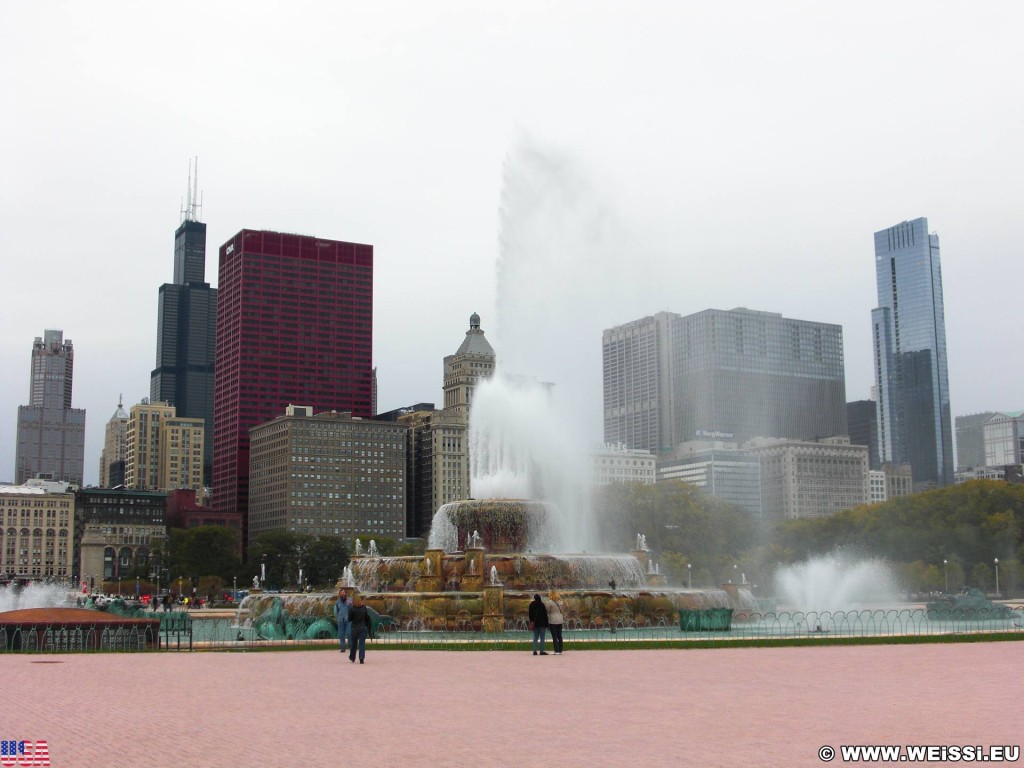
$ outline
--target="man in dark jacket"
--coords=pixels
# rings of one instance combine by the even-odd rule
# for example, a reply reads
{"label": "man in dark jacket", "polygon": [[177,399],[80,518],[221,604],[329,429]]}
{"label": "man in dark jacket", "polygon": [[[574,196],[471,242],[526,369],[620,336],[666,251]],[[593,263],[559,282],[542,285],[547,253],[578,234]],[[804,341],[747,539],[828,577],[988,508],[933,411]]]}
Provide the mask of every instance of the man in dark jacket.
{"label": "man in dark jacket", "polygon": [[371,631],[371,620],[367,607],[363,604],[361,596],[357,593],[354,597],[354,603],[349,610],[350,634],[350,647],[349,656],[350,662],[355,662],[357,648],[360,664],[364,664],[366,639]]}
{"label": "man in dark jacket", "polygon": [[539,642],[539,655],[548,655],[544,649],[544,645],[548,624],[548,616],[547,611],[539,594],[535,594],[534,598],[529,607],[529,619],[531,628],[533,631],[533,655],[538,655],[538,640]]}

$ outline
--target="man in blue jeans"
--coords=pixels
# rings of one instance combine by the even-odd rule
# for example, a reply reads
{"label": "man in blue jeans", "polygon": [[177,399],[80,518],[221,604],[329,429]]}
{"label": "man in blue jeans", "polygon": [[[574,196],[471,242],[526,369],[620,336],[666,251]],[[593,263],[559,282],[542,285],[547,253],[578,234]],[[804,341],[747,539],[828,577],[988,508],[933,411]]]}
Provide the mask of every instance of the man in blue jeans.
{"label": "man in blue jeans", "polygon": [[339,593],[338,599],[334,609],[336,617],[340,647],[340,652],[345,653],[347,644],[351,641],[350,635],[351,625],[349,613],[350,607],[347,591],[343,589]]}
{"label": "man in blue jeans", "polygon": [[544,649],[544,645],[548,624],[548,616],[546,608],[539,594],[535,594],[534,598],[529,607],[528,614],[531,628],[533,632],[533,655],[538,655],[538,640],[539,642],[539,655],[548,655]]}

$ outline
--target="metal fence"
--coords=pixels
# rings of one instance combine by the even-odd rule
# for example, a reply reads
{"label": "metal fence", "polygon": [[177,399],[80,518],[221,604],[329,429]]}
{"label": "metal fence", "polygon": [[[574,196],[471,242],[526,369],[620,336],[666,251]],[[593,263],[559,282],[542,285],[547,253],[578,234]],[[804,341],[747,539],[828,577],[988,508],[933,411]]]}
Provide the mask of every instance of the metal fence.
{"label": "metal fence", "polygon": [[[738,641],[790,641],[794,639],[951,637],[968,639],[979,634],[1024,635],[1024,606],[1000,606],[998,611],[951,611],[940,613],[923,609],[883,609],[825,612],[778,612],[735,615],[725,629],[716,623],[708,630],[697,623],[665,618],[637,621],[623,615],[612,624],[594,625],[570,617],[562,628],[566,644],[580,647],[684,645],[698,641],[725,646]],[[242,650],[339,647],[337,635],[326,636],[321,625],[317,637],[291,636],[274,639],[262,638],[250,621],[233,616],[197,613],[174,613],[161,623],[159,635],[135,628],[52,624],[0,628],[0,652],[44,653],[136,651]],[[519,618],[507,620],[503,631],[495,633],[467,631],[465,622],[456,621],[439,630],[404,627],[385,621],[367,647],[449,650],[510,650],[524,648],[532,641],[532,633]]]}

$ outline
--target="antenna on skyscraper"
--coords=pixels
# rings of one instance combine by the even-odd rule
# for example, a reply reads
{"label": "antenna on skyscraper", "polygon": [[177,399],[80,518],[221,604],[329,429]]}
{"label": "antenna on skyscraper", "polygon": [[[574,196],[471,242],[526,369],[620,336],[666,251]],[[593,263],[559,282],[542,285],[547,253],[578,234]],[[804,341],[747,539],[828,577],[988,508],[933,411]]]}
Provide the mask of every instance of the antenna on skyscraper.
{"label": "antenna on skyscraper", "polygon": [[199,212],[202,208],[202,201],[198,193],[198,157],[194,157],[194,170],[192,161],[189,162],[189,173],[187,191],[187,195],[181,211],[182,221],[199,221]]}

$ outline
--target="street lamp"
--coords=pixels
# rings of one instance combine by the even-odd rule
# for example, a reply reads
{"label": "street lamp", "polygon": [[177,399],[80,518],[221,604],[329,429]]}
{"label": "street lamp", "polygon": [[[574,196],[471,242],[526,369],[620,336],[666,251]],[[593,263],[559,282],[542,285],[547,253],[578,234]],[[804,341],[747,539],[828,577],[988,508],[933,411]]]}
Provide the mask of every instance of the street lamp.
{"label": "street lamp", "polygon": [[692,564],[687,562],[687,586],[689,590],[691,587]]}
{"label": "street lamp", "polygon": [[944,559],[943,563],[944,567],[945,587],[945,593],[949,594],[948,568],[948,559]]}
{"label": "street lamp", "polygon": [[999,596],[999,562],[998,558],[994,558],[995,572],[995,592],[997,599]]}
{"label": "street lamp", "polygon": [[733,583],[738,583],[738,564],[734,564],[734,576]]}

